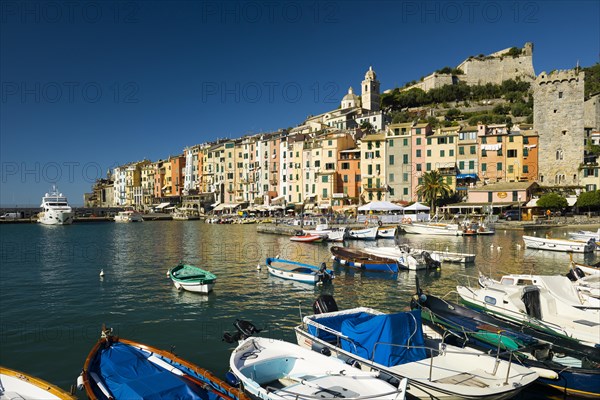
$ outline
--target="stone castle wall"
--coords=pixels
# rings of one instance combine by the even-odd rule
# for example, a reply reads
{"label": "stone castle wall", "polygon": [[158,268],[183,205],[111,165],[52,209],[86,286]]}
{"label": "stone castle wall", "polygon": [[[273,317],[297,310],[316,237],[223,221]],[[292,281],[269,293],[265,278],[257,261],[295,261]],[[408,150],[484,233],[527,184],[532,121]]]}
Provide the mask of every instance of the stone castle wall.
{"label": "stone castle wall", "polygon": [[542,72],[536,79],[533,85],[534,95],[534,129],[539,135],[539,180],[542,185],[551,185],[566,186],[579,184],[579,172],[578,168],[583,161],[584,151],[584,73],[571,70],[553,72],[549,74]]}
{"label": "stone castle wall", "polygon": [[441,74],[433,73],[423,78],[423,81],[417,83],[402,90],[409,90],[413,88],[417,88],[421,89],[426,92],[432,89],[441,87],[441,86],[453,84],[453,78],[451,74]]}

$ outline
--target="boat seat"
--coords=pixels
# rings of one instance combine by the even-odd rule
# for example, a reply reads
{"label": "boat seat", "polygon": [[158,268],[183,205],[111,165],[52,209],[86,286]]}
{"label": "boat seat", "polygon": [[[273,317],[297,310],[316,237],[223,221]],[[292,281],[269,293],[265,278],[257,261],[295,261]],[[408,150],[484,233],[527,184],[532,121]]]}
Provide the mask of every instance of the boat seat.
{"label": "boat seat", "polygon": [[476,376],[470,373],[465,372],[435,380],[435,382],[449,384],[468,386],[484,388],[488,387],[489,385],[482,381]]}

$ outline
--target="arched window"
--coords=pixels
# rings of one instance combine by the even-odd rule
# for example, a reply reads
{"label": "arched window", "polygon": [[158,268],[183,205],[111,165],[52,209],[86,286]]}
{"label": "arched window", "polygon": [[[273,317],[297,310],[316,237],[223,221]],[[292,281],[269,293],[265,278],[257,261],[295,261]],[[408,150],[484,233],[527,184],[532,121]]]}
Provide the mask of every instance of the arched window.
{"label": "arched window", "polygon": [[556,160],[563,160],[563,151],[562,149],[558,149],[556,152]]}
{"label": "arched window", "polygon": [[366,84],[364,90],[366,92],[368,91],[368,87]]}

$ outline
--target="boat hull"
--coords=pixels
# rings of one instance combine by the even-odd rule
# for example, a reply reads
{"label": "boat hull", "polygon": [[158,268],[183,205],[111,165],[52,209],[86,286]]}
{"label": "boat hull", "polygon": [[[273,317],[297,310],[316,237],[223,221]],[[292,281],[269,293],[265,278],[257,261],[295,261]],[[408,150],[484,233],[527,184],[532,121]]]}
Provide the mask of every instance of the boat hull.
{"label": "boat hull", "polygon": [[586,253],[593,252],[596,246],[596,244],[592,241],[585,242],[583,241],[577,241],[561,239],[543,238],[523,235],[523,239],[527,248],[542,250],[579,253]]}
{"label": "boat hull", "polygon": [[73,223],[73,213],[70,211],[63,211],[52,210],[48,211],[42,212],[38,215],[38,223],[46,225],[69,225]]}
{"label": "boat hull", "polygon": [[376,240],[377,237],[378,227],[371,227],[373,228],[355,229],[350,229],[348,232],[348,236],[350,239],[363,240]]}
{"label": "boat hull", "polygon": [[457,225],[433,224],[428,224],[412,223],[408,224],[402,223],[401,227],[406,233],[413,234],[437,235],[442,236],[463,236],[463,231],[459,229]]}
{"label": "boat hull", "polygon": [[217,279],[215,275],[198,267],[180,264],[173,268],[169,272],[169,276],[178,290],[183,290],[203,294],[207,294],[213,290]]}
{"label": "boat hull", "polygon": [[[330,281],[334,274],[332,270],[326,270],[322,272],[315,266],[282,259],[270,258],[266,258],[266,265],[270,274],[277,277],[284,279],[296,281],[309,284],[315,284],[322,281]],[[329,279],[324,279],[324,274],[327,274]]]}
{"label": "boat hull", "polygon": [[386,272],[397,273],[399,268],[408,269],[404,265],[401,266],[397,261],[390,258],[384,258],[368,254],[363,251],[336,246],[332,246],[330,250],[335,260],[341,264],[349,267],[367,271]]}
{"label": "boat hull", "polygon": [[76,398],[65,391],[50,383],[43,380],[16,370],[0,367],[0,381],[2,390],[0,393],[2,398],[11,399],[33,399],[56,400],[75,400]]}
{"label": "boat hull", "polygon": [[377,238],[387,238],[391,239],[395,238],[396,232],[396,227],[391,227],[393,228],[379,228],[377,234]]}
{"label": "boat hull", "polygon": [[323,239],[323,237],[319,235],[314,235],[310,234],[308,235],[304,235],[292,236],[289,241],[305,243],[321,242]]}

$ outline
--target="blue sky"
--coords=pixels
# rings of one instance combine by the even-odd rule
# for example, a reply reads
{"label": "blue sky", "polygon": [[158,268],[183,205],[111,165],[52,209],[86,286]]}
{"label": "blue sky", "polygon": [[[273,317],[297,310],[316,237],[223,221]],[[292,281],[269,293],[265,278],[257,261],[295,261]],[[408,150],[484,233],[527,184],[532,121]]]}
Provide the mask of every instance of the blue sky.
{"label": "blue sky", "polygon": [[307,116],[336,108],[350,85],[358,90],[366,70],[372,65],[384,90],[398,86],[445,66],[455,66],[471,55],[484,54],[533,41],[535,73],[597,63],[600,52],[600,4],[595,1],[466,1],[323,1],[245,2],[237,1],[167,2],[155,1],[23,2],[6,0],[0,3],[0,143],[1,175],[0,206],[39,205],[41,196],[55,182],[73,204],[81,204],[94,179],[116,165],[145,158],[154,160],[181,153],[184,147],[224,137],[234,137],[295,126]]}

